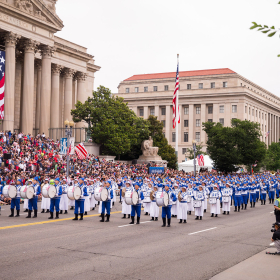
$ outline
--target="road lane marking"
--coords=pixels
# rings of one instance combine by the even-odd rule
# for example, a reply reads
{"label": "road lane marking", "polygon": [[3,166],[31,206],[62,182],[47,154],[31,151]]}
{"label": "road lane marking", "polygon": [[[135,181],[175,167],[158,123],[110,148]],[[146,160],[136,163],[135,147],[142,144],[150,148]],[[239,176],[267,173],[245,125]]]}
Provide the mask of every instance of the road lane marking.
{"label": "road lane marking", "polygon": [[[130,224],[119,226],[118,227],[120,228],[129,226],[136,225],[136,223],[134,224]],[[140,222],[140,224],[152,222],[150,221],[146,221],[144,222]]]}
{"label": "road lane marking", "polygon": [[213,227],[215,228],[212,228],[200,231],[192,233],[187,234],[190,235],[191,235],[203,232],[215,229],[218,227]]}
{"label": "road lane marking", "polygon": [[[59,222],[64,221],[71,220],[75,217],[70,217],[72,218],[57,219],[45,221],[32,223],[23,224],[15,225],[10,226],[0,227],[0,230],[15,228],[30,226],[46,224],[51,223]],[[95,214],[93,215],[87,215],[83,217],[86,218],[100,216],[100,214]],[[123,212],[121,211],[117,211],[115,212],[111,212],[111,214],[115,214]]]}
{"label": "road lane marking", "polygon": [[274,211],[273,211],[269,213],[274,213]]}

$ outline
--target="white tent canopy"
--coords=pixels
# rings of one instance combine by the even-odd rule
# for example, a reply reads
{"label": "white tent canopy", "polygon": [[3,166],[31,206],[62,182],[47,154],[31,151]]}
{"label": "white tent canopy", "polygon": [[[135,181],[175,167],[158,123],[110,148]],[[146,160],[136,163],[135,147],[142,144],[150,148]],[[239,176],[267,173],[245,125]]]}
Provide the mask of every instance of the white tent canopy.
{"label": "white tent canopy", "polygon": [[[206,169],[204,168],[207,168],[211,173],[213,166],[213,162],[209,156],[208,155],[204,155],[204,166],[200,166],[199,167],[198,162],[196,158],[196,169],[199,173],[200,168]],[[185,162],[183,162],[178,164],[179,170],[184,170],[186,172],[193,172],[194,170],[194,161],[193,159]]]}

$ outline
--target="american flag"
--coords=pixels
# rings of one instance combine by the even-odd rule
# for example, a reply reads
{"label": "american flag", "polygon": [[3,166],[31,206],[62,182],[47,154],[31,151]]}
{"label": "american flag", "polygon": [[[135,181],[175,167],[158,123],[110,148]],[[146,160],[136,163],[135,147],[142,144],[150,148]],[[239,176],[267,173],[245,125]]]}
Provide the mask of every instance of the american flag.
{"label": "american flag", "polygon": [[0,119],[3,120],[4,118],[4,104],[5,86],[5,53],[4,51],[0,51]]}
{"label": "american flag", "polygon": [[202,154],[197,156],[198,165],[200,166],[204,166],[204,157]]}
{"label": "american flag", "polygon": [[83,144],[84,143],[81,143],[75,147],[75,151],[79,159],[86,159],[88,155],[88,153]]}
{"label": "american flag", "polygon": [[[173,96],[173,100],[172,105],[173,103],[173,128],[177,127],[176,126],[176,99],[178,98],[179,84],[179,63],[178,61],[177,68],[175,84],[175,88]],[[178,123],[180,123],[179,104],[178,106]]]}
{"label": "american flag", "polygon": [[269,130],[268,132],[267,132],[265,137],[269,137],[268,136],[270,132]]}

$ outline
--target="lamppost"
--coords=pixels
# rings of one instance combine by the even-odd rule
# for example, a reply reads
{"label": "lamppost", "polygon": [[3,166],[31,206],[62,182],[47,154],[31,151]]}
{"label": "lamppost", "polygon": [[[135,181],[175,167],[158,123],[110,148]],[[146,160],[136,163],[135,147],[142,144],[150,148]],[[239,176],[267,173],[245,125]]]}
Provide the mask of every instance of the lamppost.
{"label": "lamppost", "polygon": [[75,122],[66,120],[64,121],[65,129],[65,134],[67,138],[67,167],[66,171],[67,175],[67,180],[69,176],[69,152],[70,142],[70,138],[72,135],[72,128],[74,127],[74,123]]}
{"label": "lamppost", "polygon": [[197,152],[196,146],[196,142],[197,144],[196,140],[193,140],[192,142],[193,146],[194,160],[194,175],[196,178],[196,150]]}
{"label": "lamppost", "polygon": [[187,162],[187,153],[185,153],[185,162]]}

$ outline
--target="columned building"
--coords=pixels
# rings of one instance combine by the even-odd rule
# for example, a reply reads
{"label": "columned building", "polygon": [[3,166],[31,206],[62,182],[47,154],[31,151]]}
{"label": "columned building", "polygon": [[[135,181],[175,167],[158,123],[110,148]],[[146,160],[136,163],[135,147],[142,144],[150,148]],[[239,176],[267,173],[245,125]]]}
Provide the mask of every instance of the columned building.
{"label": "columned building", "polygon": [[[179,125],[179,149],[178,153],[180,162],[185,160],[186,149],[192,147],[192,141],[195,140],[203,145],[205,151],[207,138],[206,134],[203,130],[202,123],[208,121],[219,122],[226,126],[230,126],[233,118],[258,122],[262,133],[261,140],[268,145],[279,140],[280,122],[280,98],[276,96],[233,71],[229,69],[215,69],[211,70],[191,71],[184,71],[179,73],[180,80],[179,103],[179,109],[181,121]],[[172,101],[175,83],[176,72],[164,73],[135,75],[121,82],[118,87],[118,96],[124,98],[130,108],[139,116],[146,118],[150,115],[154,115],[163,123],[165,136],[170,144],[175,147],[176,134],[172,124],[173,113],[172,108]]]}
{"label": "columned building", "polygon": [[[94,85],[94,74],[101,68],[95,64],[94,57],[88,53],[86,48],[58,37],[54,34],[63,28],[63,23],[56,13],[55,7],[57,0],[0,0],[0,49],[6,52],[6,58],[4,120],[1,125],[0,130],[19,130],[25,133],[45,133],[48,137],[50,128],[62,128],[65,119],[72,120],[70,112],[77,101],[84,102],[92,93]],[[85,124],[76,124],[77,128]]]}

